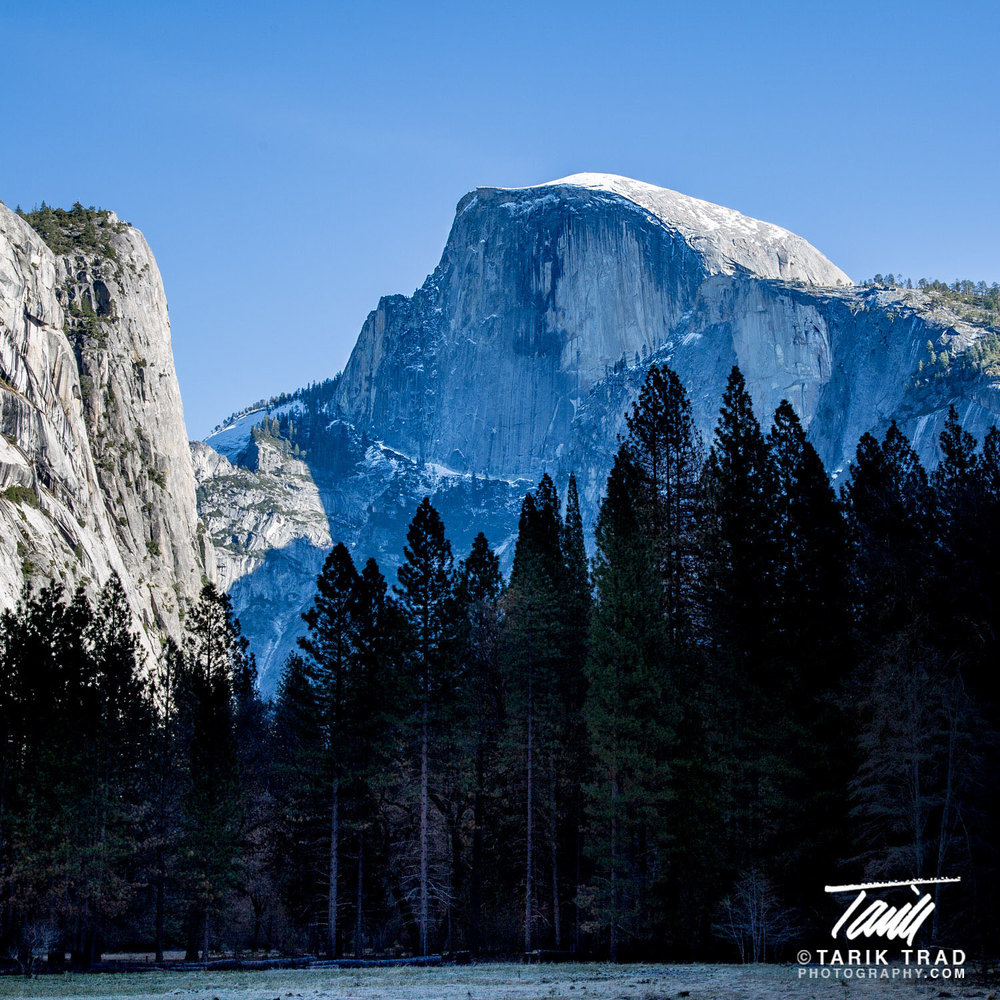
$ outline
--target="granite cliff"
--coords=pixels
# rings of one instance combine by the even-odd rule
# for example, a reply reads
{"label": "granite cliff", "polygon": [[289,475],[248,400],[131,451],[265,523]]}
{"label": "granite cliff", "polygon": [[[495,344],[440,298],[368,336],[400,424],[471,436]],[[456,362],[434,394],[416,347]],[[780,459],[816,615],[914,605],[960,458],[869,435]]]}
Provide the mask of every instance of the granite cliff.
{"label": "granite cliff", "polygon": [[166,300],[156,263],[142,234],[110,213],[76,207],[72,213],[46,210],[31,219],[45,232],[45,240],[27,221],[0,205],[0,607],[13,605],[25,583],[59,578],[71,589],[80,583],[92,595],[113,572],[120,577],[146,647],[156,650],[163,635],[179,637],[185,608],[195,599],[206,574],[214,578],[215,558],[198,520],[193,472],[172,354]]}
{"label": "granite cliff", "polygon": [[329,542],[343,538],[359,558],[376,555],[391,578],[413,508],[426,493],[440,509],[459,556],[480,528],[508,555],[521,494],[546,470],[563,482],[571,469],[580,477],[588,516],[593,516],[625,413],[651,362],[669,363],[688,386],[702,433],[709,438],[726,377],[733,363],[742,366],[762,420],[786,397],[795,405],[832,474],[845,470],[861,433],[899,421],[928,463],[936,460],[936,438],[949,404],[956,404],[970,431],[980,436],[1000,412],[997,382],[987,371],[956,364],[963,376],[932,381],[918,371],[929,349],[959,360],[985,333],[914,290],[862,288],[802,238],[786,230],[671,191],[616,176],[584,174],[528,189],[480,188],[461,199],[441,262],[413,296],[387,296],[367,318],[343,374],[236,416],[195,450],[199,507],[216,547],[218,570],[259,653],[264,687],[273,689],[283,658],[292,648]]}

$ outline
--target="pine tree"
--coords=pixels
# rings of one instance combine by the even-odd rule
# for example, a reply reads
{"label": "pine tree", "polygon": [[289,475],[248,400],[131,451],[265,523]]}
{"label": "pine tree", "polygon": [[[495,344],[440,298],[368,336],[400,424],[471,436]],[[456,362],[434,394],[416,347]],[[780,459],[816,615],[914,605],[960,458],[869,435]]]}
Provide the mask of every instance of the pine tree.
{"label": "pine tree", "polygon": [[566,582],[572,596],[574,625],[585,620],[592,599],[582,519],[576,477],[570,473],[567,488],[566,511],[563,528],[562,541],[562,550],[564,563],[566,570]]}
{"label": "pine tree", "polygon": [[345,779],[344,766],[350,753],[349,700],[357,641],[357,609],[359,578],[350,554],[343,543],[338,543],[330,553],[317,580],[317,591],[313,605],[303,616],[309,627],[309,634],[300,640],[300,645],[311,658],[328,762],[330,789],[330,807],[327,915],[328,951],[332,958],[340,954],[339,915],[340,906],[341,790]]}
{"label": "pine tree", "polygon": [[[778,857],[787,898],[793,895],[801,907],[815,907],[820,900],[808,897],[809,872],[836,855],[848,838],[843,807],[854,757],[849,751],[852,729],[844,711],[844,686],[854,660],[851,642],[852,625],[846,525],[832,485],[793,408],[786,399],[779,404],[768,439],[775,476],[774,517],[779,551],[779,587],[775,623],[776,688],[773,693],[783,720],[773,734],[775,794],[784,800],[768,851]],[[802,670],[803,658],[808,657],[809,670]]]}
{"label": "pine tree", "polygon": [[971,838],[971,869],[966,880],[971,898],[965,916],[966,932],[982,952],[996,952],[1000,944],[1000,852],[1000,739],[1000,685],[997,678],[997,664],[1000,660],[1000,545],[1000,430],[995,425],[985,434],[978,464],[978,509],[973,519],[974,527],[958,530],[958,537],[975,539],[975,559],[973,565],[963,574],[962,589],[976,591],[973,607],[977,609],[978,625],[974,628],[979,642],[970,654],[964,672],[970,695],[981,711],[990,739],[979,742],[978,753],[980,783],[974,801],[976,820],[970,825],[980,832]]}
{"label": "pine tree", "polygon": [[[68,724],[77,722],[76,710],[66,697],[78,677],[85,685],[88,680],[81,653],[79,628],[85,623],[70,620],[62,586],[51,584],[34,593],[26,589],[16,610],[3,612],[2,677],[3,681],[4,731],[2,846],[5,936],[23,970],[29,973],[33,962],[32,927],[50,924],[50,944],[66,943],[59,927],[51,926],[51,914],[60,912],[66,901],[61,887],[67,881],[61,844],[68,841],[68,819],[60,789],[72,794],[80,791],[75,753],[69,759],[63,775],[58,762],[76,748],[66,744],[72,733]],[[76,669],[76,675],[63,675],[62,661]]]}
{"label": "pine tree", "polygon": [[261,947],[266,911],[276,897],[276,888],[269,865],[270,839],[273,823],[274,800],[270,792],[270,747],[272,732],[270,710],[260,697],[256,662],[244,638],[242,646],[243,655],[236,658],[233,664],[233,719],[242,823],[241,838],[241,889],[250,905],[254,917],[248,945],[252,953]]}
{"label": "pine tree", "polygon": [[387,584],[375,560],[371,557],[364,566],[359,581],[356,607],[357,627],[357,647],[351,695],[351,733],[355,808],[353,819],[356,849],[354,951],[361,957],[364,949],[366,884],[378,885],[377,879],[366,878],[366,857],[373,853],[372,833],[378,821],[377,804],[388,792],[388,775],[399,722],[397,706],[405,699],[394,670],[402,655],[401,638],[403,630],[398,609],[387,595]]}
{"label": "pine tree", "polygon": [[853,573],[866,598],[860,616],[863,647],[876,648],[888,636],[909,625],[926,610],[929,561],[927,543],[932,539],[931,498],[926,473],[906,438],[893,421],[881,443],[868,433],[861,437],[842,496],[848,521]]}
{"label": "pine tree", "polygon": [[501,598],[503,583],[498,557],[491,549],[485,535],[480,532],[475,538],[469,555],[459,566],[456,590],[461,626],[461,645],[467,681],[460,711],[465,717],[469,734],[472,795],[472,835],[467,940],[471,955],[476,956],[481,948],[484,870],[486,861],[488,779],[493,778],[504,711],[500,658]]}
{"label": "pine tree", "polygon": [[[843,493],[851,535],[851,558],[859,595],[858,630],[861,650],[854,685],[861,694],[857,726],[858,768],[852,787],[853,819],[867,874],[886,870],[900,862],[917,871],[935,871],[937,858],[947,856],[955,805],[954,754],[965,736],[947,720],[972,714],[958,709],[949,652],[937,648],[934,605],[937,600],[934,497],[919,458],[894,422],[881,443],[868,434],[862,437]],[[961,468],[971,459],[954,420],[945,438],[957,447],[938,478],[946,495],[961,476]],[[949,746],[943,758],[949,761],[947,776],[938,769],[943,757],[934,749]],[[934,833],[933,815],[940,815],[944,824]],[[949,804],[945,806],[942,791],[949,787]]]}
{"label": "pine tree", "polygon": [[994,728],[1000,728],[1000,687],[996,680],[995,664],[1000,660],[1000,603],[1000,428],[994,426],[985,434],[978,466],[978,496],[977,527],[974,568],[967,576],[970,586],[977,586],[982,645],[975,658],[977,666],[969,672],[970,683],[974,685],[976,696],[987,711]]}
{"label": "pine tree", "polygon": [[967,822],[976,816],[975,791],[982,779],[976,775],[978,753],[989,744],[981,736],[978,715],[960,680],[926,641],[918,624],[894,636],[892,643],[879,651],[870,686],[858,703],[855,721],[858,734],[859,765],[851,784],[851,812],[865,877],[880,878],[900,870],[914,871],[915,875],[939,877],[968,869],[965,853],[969,843]]}
{"label": "pine tree", "polygon": [[[79,601],[67,604],[63,587],[51,583],[34,594],[26,589],[17,610],[4,613],[3,677],[5,710],[4,813],[3,819],[5,931],[22,968],[29,972],[33,961],[32,928],[49,925],[49,945],[78,943],[65,932],[73,917],[71,894],[77,873],[74,842],[80,801],[86,801],[90,756],[79,752],[86,734],[77,727],[89,725],[93,717],[90,705],[81,703],[81,694],[91,687],[93,677],[82,636],[88,624]],[[52,913],[62,916],[62,927],[53,921]]]}
{"label": "pine tree", "polygon": [[937,644],[961,661],[977,691],[983,689],[976,666],[985,636],[991,628],[993,610],[991,580],[997,576],[982,555],[996,549],[991,543],[997,533],[991,524],[988,495],[984,479],[985,462],[976,451],[977,441],[961,427],[956,410],[951,406],[940,439],[940,461],[930,478],[935,535],[933,550],[933,601],[930,607]]}
{"label": "pine tree", "polygon": [[[567,836],[569,869],[567,882],[572,886],[573,950],[579,952],[581,924],[578,900],[583,878],[584,785],[589,765],[584,706],[586,687],[586,669],[593,598],[576,477],[571,473],[567,487],[566,511],[561,538],[564,572],[563,609],[561,614],[565,630],[564,668],[562,672],[563,723],[561,736],[562,758],[560,769],[563,779],[568,828]],[[561,921],[556,917],[553,921],[556,933],[555,948],[562,948]],[[560,887],[553,885],[554,907],[559,910]]]}
{"label": "pine tree", "polygon": [[828,687],[835,678],[830,673],[841,673],[850,654],[844,645],[850,622],[848,577],[844,557],[847,540],[842,511],[819,456],[806,437],[805,430],[787,399],[778,406],[768,440],[775,476],[773,517],[780,551],[780,600],[777,610],[777,630],[783,637],[790,657],[797,658],[803,649],[809,649],[812,660],[823,667],[816,672]]}
{"label": "pine tree", "polygon": [[593,573],[596,592],[587,669],[586,717],[596,777],[588,798],[594,825],[593,852],[596,871],[594,906],[599,924],[607,930],[610,957],[613,961],[661,916],[656,913],[657,885],[663,879],[662,856],[669,825],[670,759],[674,752],[675,694],[662,657],[670,632],[663,614],[657,546],[644,524],[644,474],[636,465],[627,446],[620,447],[609,478],[596,529],[597,552]]}
{"label": "pine tree", "polygon": [[701,441],[694,423],[689,399],[676,373],[667,367],[653,365],[650,370],[627,422],[629,431],[627,445],[634,463],[643,474],[642,497],[643,518],[654,541],[662,584],[663,606],[674,642],[681,643],[689,640],[693,607],[697,539],[696,522],[700,476],[703,460]]}
{"label": "pine tree", "polygon": [[208,583],[189,618],[181,673],[178,679],[178,727],[183,749],[183,771],[181,856],[184,860],[182,876],[188,905],[188,959],[195,960],[200,949],[203,959],[207,959],[211,935],[211,918],[221,913],[228,896],[239,882],[245,829],[236,726],[235,684],[251,670],[246,641],[233,615],[230,598]]}
{"label": "pine tree", "polygon": [[419,724],[419,903],[418,918],[420,955],[428,954],[431,927],[430,842],[432,767],[432,747],[438,714],[443,710],[453,693],[455,678],[452,657],[456,626],[453,587],[452,551],[438,513],[426,496],[418,507],[408,530],[403,564],[398,571],[397,599],[409,632],[408,667],[414,693]]}
{"label": "pine tree", "polygon": [[510,746],[519,766],[524,776],[525,868],[523,937],[526,954],[534,948],[539,911],[540,864],[538,847],[541,821],[546,817],[552,869],[553,911],[558,910],[557,853],[553,825],[558,826],[556,755],[561,726],[561,692],[566,664],[566,630],[563,615],[564,560],[562,546],[563,530],[556,488],[546,473],[533,493],[527,494],[523,501],[510,583],[504,601],[509,645],[512,653],[507,682],[512,710]]}
{"label": "pine tree", "polygon": [[307,661],[300,655],[291,653],[285,663],[275,702],[272,762],[278,817],[272,860],[282,899],[295,924],[305,927],[313,918],[316,893],[316,871],[323,871],[325,859],[328,870],[329,826],[323,819],[330,796],[324,777],[327,761],[324,745],[323,718]]}
{"label": "pine tree", "polygon": [[714,745],[711,758],[718,768],[721,796],[729,834],[726,855],[732,864],[752,864],[763,855],[772,822],[783,806],[772,779],[781,761],[774,756],[773,734],[768,723],[779,702],[783,674],[780,658],[775,656],[776,620],[780,594],[780,556],[775,515],[775,469],[740,369],[734,367],[728,381],[717,426],[704,473],[702,525],[704,642],[714,706],[710,709]]}
{"label": "pine tree", "polygon": [[179,788],[184,769],[183,752],[178,724],[178,687],[184,674],[183,651],[171,640],[166,643],[149,679],[150,699],[153,714],[149,755],[148,785],[150,801],[150,822],[147,847],[148,878],[154,899],[154,952],[158,962],[163,960],[165,943],[168,894],[180,845]]}
{"label": "pine tree", "polygon": [[708,562],[705,581],[708,622],[713,644],[726,655],[739,661],[748,681],[760,681],[753,674],[764,669],[761,657],[772,635],[777,589],[777,550],[774,514],[774,467],[759,423],[754,415],[752,401],[739,369],[733,368],[724,394],[721,413],[704,472],[704,545]]}
{"label": "pine tree", "polygon": [[131,617],[120,582],[113,576],[101,591],[96,609],[79,589],[68,602],[61,586],[50,585],[35,593],[25,592],[18,608],[0,620],[0,674],[2,678],[0,752],[0,864],[6,897],[3,934],[24,950],[21,959],[31,965],[30,944],[44,937],[55,950],[69,945],[75,966],[88,967],[99,958],[104,939],[134,918],[138,891],[139,831],[145,820],[145,746],[151,718],[142,683],[138,645],[131,631]]}
{"label": "pine tree", "polygon": [[705,920],[704,909],[718,855],[705,849],[705,843],[716,838],[713,796],[707,791],[718,786],[718,773],[713,771],[707,731],[715,710],[709,703],[699,632],[704,620],[702,583],[704,579],[702,548],[705,506],[702,501],[704,453],[701,439],[693,420],[690,402],[677,374],[665,366],[653,366],[628,419],[629,433],[624,442],[638,474],[637,515],[654,548],[658,590],[668,635],[662,649],[662,665],[677,700],[676,717],[672,722],[677,750],[671,768],[671,795],[685,802],[685,821],[670,828],[670,850],[662,855],[664,865],[688,872],[688,877],[671,879],[666,887],[670,898],[662,904],[667,912],[685,913],[684,921],[663,931],[690,940],[692,920]]}
{"label": "pine tree", "polygon": [[147,763],[145,751],[151,724],[151,709],[141,677],[144,658],[132,629],[132,616],[119,577],[112,575],[100,593],[92,617],[88,608],[81,613],[89,619],[83,638],[92,663],[92,735],[89,750],[92,777],[86,800],[78,801],[86,811],[79,824],[79,840],[85,851],[84,882],[78,893],[84,916],[81,921],[77,949],[86,968],[99,959],[99,941],[115,920],[126,916],[138,887],[132,880],[137,850],[136,827],[145,821],[147,806],[143,780]]}

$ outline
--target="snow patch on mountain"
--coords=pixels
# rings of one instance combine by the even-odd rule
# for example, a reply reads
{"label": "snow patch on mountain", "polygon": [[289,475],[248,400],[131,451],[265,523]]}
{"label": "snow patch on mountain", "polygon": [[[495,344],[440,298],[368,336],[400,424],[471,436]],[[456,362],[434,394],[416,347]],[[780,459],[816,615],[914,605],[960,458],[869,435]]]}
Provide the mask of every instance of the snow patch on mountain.
{"label": "snow patch on mountain", "polygon": [[[730,274],[748,272],[759,277],[798,280],[821,286],[853,285],[850,277],[801,237],[779,226],[747,216],[735,210],[624,176],[602,173],[579,173],[529,188],[504,189],[515,191],[572,187],[614,194],[631,202],[680,234],[704,258],[708,272]],[[541,197],[553,203],[557,200],[550,194]]]}
{"label": "snow patch on mountain", "polygon": [[228,422],[206,437],[205,441],[218,453],[231,460],[235,460],[241,452],[245,450],[250,441],[253,427],[260,425],[265,419],[298,412],[302,409],[297,400],[272,407],[264,406],[244,414]]}

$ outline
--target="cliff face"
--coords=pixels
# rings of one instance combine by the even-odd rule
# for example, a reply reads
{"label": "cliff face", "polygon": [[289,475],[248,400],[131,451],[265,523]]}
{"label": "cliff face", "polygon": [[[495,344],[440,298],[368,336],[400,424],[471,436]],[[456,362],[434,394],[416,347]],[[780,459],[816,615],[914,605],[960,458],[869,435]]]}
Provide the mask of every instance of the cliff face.
{"label": "cliff face", "polygon": [[440,265],[412,298],[384,298],[365,324],[340,384],[339,407],[352,424],[376,428],[377,434],[410,454],[493,475],[535,475],[541,462],[556,461],[568,441],[578,405],[615,362],[640,360],[663,345],[698,305],[703,284],[716,275],[726,275],[725,287],[741,274],[849,284],[848,277],[797,236],[714,205],[621,178],[608,178],[608,187],[595,189],[595,174],[520,190],[480,189],[462,199]]}
{"label": "cliff face", "polygon": [[158,648],[159,634],[179,636],[184,604],[196,598],[205,573],[214,574],[215,560],[199,529],[193,472],[172,356],[166,302],[156,263],[142,235],[110,213],[91,213],[87,242],[74,246],[72,236],[59,235],[61,252],[57,255],[24,220],[0,204],[0,474],[0,605],[14,604],[25,581],[58,578],[71,587],[81,583],[92,593],[114,572],[121,578],[137,622],[150,648]]}
{"label": "cliff face", "polygon": [[[855,288],[847,276],[799,236],[732,211],[626,178],[580,175],[526,190],[478,189],[461,200],[440,264],[412,297],[389,296],[369,315],[342,376],[331,382],[322,399],[305,389],[277,407],[245,415],[209,439],[239,471],[208,472],[213,461],[200,458],[199,501],[220,553],[219,565],[246,628],[272,637],[262,658],[266,683],[274,684],[282,655],[293,647],[328,537],[350,543],[358,560],[374,554],[392,579],[411,512],[426,492],[439,507],[460,556],[477,529],[507,553],[517,524],[517,499],[545,470],[563,483],[571,470],[581,479],[586,518],[592,520],[625,416],[651,363],[669,363],[689,390],[699,428],[709,441],[729,369],[740,365],[765,423],[784,397],[794,403],[831,474],[846,470],[861,434],[899,421],[928,465],[937,461],[936,441],[950,402],[957,405],[970,430],[980,437],[1000,412],[998,388],[985,374],[935,384],[917,375],[929,345],[957,359],[985,332],[935,308],[922,292]],[[303,450],[296,471],[285,471],[253,452],[251,426],[281,417],[277,435]],[[270,499],[243,505],[232,476],[253,476],[252,495]],[[280,609],[260,604],[278,589],[292,595]],[[290,489],[307,471],[315,490]]]}
{"label": "cliff face", "polygon": [[[387,297],[368,318],[338,386],[337,409],[351,423],[412,456],[491,476],[534,478],[542,471],[593,466],[594,450],[606,456],[632,397],[614,386],[636,382],[624,372],[644,373],[651,359],[672,364],[688,387],[702,432],[709,437],[731,365],[740,365],[764,421],[788,397],[811,430],[815,444],[832,470],[846,466],[861,433],[898,418],[916,438],[925,460],[934,461],[941,400],[921,400],[911,387],[928,342],[960,354],[983,333],[951,315],[933,314],[923,293],[855,288],[844,273],[798,236],[727,209],[624,178],[584,174],[526,190],[480,189],[462,199],[440,265],[411,298]],[[987,426],[996,407],[992,386],[978,385],[968,414],[976,427]],[[593,470],[602,478],[608,462],[600,461]]]}

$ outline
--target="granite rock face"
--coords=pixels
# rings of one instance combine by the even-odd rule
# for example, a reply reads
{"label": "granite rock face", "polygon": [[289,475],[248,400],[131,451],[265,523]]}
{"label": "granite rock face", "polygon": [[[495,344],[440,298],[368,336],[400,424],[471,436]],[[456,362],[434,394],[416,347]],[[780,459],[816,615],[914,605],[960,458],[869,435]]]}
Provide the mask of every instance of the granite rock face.
{"label": "granite rock face", "polygon": [[800,237],[726,209],[624,178],[580,175],[540,187],[515,190],[480,189],[462,199],[440,265],[412,298],[385,298],[365,323],[340,385],[339,405],[346,418],[412,455],[492,475],[534,476],[541,462],[557,462],[569,441],[577,408],[613,364],[641,360],[664,345],[707,304],[702,288],[711,282],[720,298],[745,275],[848,286],[849,278]]}
{"label": "granite rock face", "polygon": [[171,349],[166,300],[155,261],[142,234],[107,212],[97,220],[103,242],[56,255],[23,219],[0,204],[0,576],[0,607],[14,604],[25,582],[57,578],[71,588],[80,583],[93,594],[113,572],[120,577],[147,648],[158,649],[161,636],[179,637],[185,606],[196,598],[205,574],[214,575],[215,560],[198,520],[193,472]]}
{"label": "granite rock face", "polygon": [[[625,178],[587,173],[531,189],[480,189],[461,200],[440,265],[411,298],[385,297],[367,320],[338,387],[337,411],[354,425],[415,457],[498,477],[536,477],[540,470],[580,464],[588,448],[600,445],[583,426],[603,421],[605,440],[613,444],[627,398],[609,400],[613,411],[601,417],[593,412],[621,371],[647,369],[650,359],[669,362],[685,380],[705,435],[710,435],[726,376],[733,364],[740,364],[764,420],[786,396],[811,428],[813,439],[831,469],[845,466],[861,433],[899,418],[916,437],[924,458],[932,460],[940,414],[920,413],[934,402],[916,398],[911,384],[928,342],[958,354],[983,334],[954,316],[933,314],[922,292],[853,287],[849,277],[798,236],[732,211]],[[983,383],[969,402],[969,418],[981,428],[995,410],[994,389]]]}
{"label": "granite rock face", "polygon": [[[282,656],[293,647],[326,545],[343,538],[359,560],[376,555],[392,582],[409,518],[425,492],[439,507],[460,556],[478,529],[509,556],[520,495],[547,470],[562,485],[571,470],[580,478],[587,520],[592,520],[625,416],[651,363],[669,363],[690,392],[699,429],[709,441],[729,369],[740,365],[764,422],[784,397],[793,402],[831,474],[843,474],[864,431],[881,433],[894,418],[913,439],[925,463],[935,463],[937,436],[951,402],[978,437],[1000,414],[1000,393],[987,376],[930,388],[916,376],[928,346],[958,357],[984,332],[936,309],[920,291],[861,289],[801,237],[724,208],[624,178],[587,174],[525,189],[480,188],[462,198],[440,264],[412,297],[385,297],[367,319],[345,370],[321,399],[305,390],[232,422],[207,441],[229,461],[231,472],[199,445],[199,503],[218,551],[220,577],[228,582],[245,629],[270,638],[261,658],[266,683],[274,684]],[[281,416],[277,447],[302,446],[296,465],[262,454],[250,428]],[[269,602],[279,590],[289,596],[280,609]]]}

